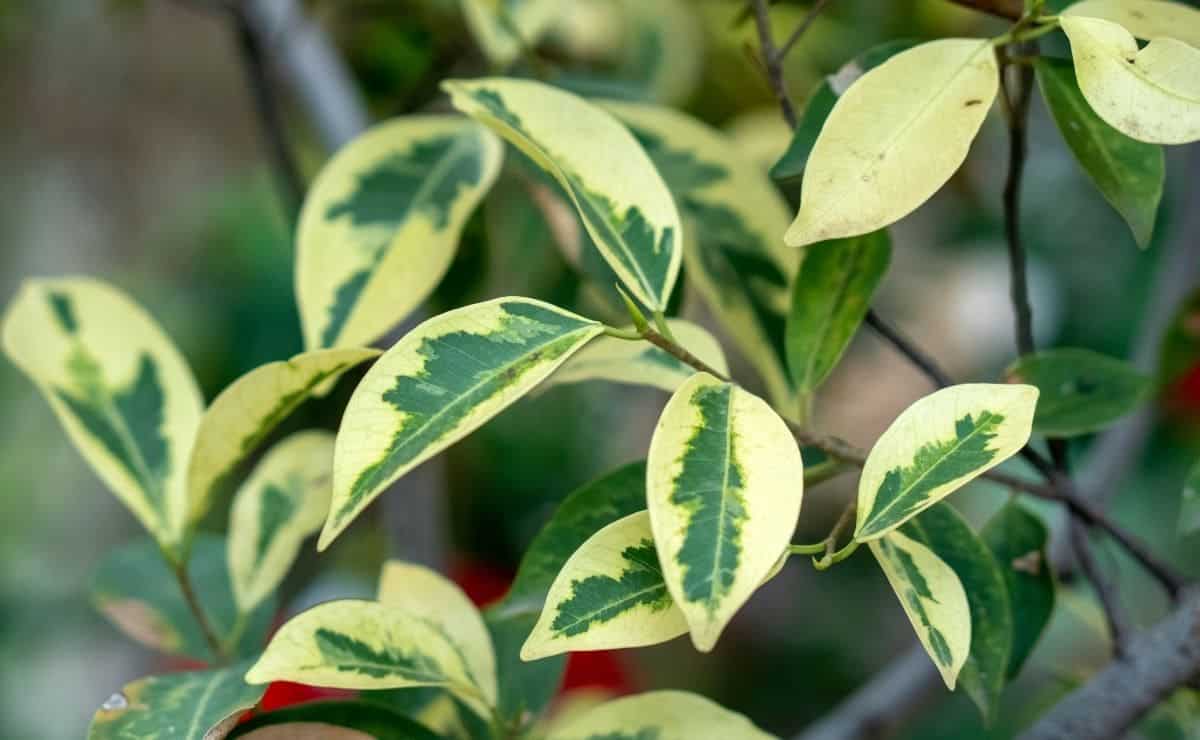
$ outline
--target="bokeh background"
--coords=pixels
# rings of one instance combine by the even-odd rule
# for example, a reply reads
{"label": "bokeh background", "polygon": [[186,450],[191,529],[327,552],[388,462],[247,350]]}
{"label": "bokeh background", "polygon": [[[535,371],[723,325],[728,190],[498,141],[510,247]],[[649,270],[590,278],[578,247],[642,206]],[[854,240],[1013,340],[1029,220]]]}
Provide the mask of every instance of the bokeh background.
{"label": "bokeh background", "polygon": [[[292,287],[291,211],[262,132],[237,36],[226,14],[203,9],[204,0],[0,0],[0,301],[7,301],[25,276],[83,273],[103,277],[131,293],[162,322],[191,362],[208,398],[248,369],[302,349]],[[1168,185],[1153,244],[1143,252],[1075,163],[1036,99],[1024,201],[1038,339],[1045,346],[1082,346],[1133,360],[1162,382],[1152,407],[1122,428],[1130,455],[1115,455],[1103,440],[1083,439],[1071,450],[1088,480],[1118,493],[1111,506],[1117,517],[1196,576],[1200,543],[1177,539],[1175,521],[1183,476],[1200,449],[1200,391],[1193,347],[1173,348],[1170,372],[1160,372],[1161,338],[1200,273],[1200,157],[1183,149],[1168,154]],[[129,642],[93,610],[87,593],[91,570],[106,551],[139,535],[134,522],[83,464],[28,381],[6,362],[0,366],[0,738],[81,738],[93,710],[125,681],[174,666]],[[368,594],[386,556],[414,557],[449,570],[481,601],[500,595],[527,543],[563,495],[617,464],[642,457],[665,396],[657,392],[587,384],[555,389],[517,405],[381,501],[329,554],[306,550],[281,600],[289,612],[327,597]],[[616,692],[667,687],[700,690],[779,733],[791,733],[820,715],[913,641],[903,614],[871,559],[860,556],[825,574],[796,559],[740,614],[712,655],[697,655],[686,642],[573,660],[568,685]],[[753,54],[753,24],[740,0],[674,0],[687,19],[637,37],[657,3],[620,0],[564,0],[563,18],[537,52],[557,82],[588,92],[664,100],[722,128],[766,168],[785,148],[788,134]],[[962,379],[997,379],[1014,354],[999,201],[1007,146],[999,115],[994,111],[962,172],[935,199],[894,228],[894,257],[877,305]],[[436,87],[440,78],[489,72],[453,0],[317,0],[296,4],[345,63],[372,120],[446,106]],[[792,96],[801,105],[818,79],[881,40],[1000,33],[1004,25],[941,0],[835,0],[788,60]],[[529,292],[572,306],[588,299],[583,279],[550,243],[499,237],[509,207],[497,198],[473,218],[453,270],[428,307],[431,311],[512,292]],[[906,405],[930,390],[921,376],[872,335],[863,331],[818,399],[817,425],[860,445],[868,445]],[[990,734],[1000,738],[1106,658],[1103,625],[1088,591],[1065,583],[1052,627]],[[329,154],[322,132],[282,61],[296,28],[282,25],[261,36],[288,140],[308,178]],[[918,738],[986,736],[963,696],[940,696],[903,734]],[[799,538],[822,537],[852,491],[852,475],[808,491]],[[1102,549],[1138,622],[1153,622],[1163,607],[1159,593],[1111,549]],[[308,405],[280,433],[309,425],[335,428],[353,376],[327,401]],[[996,509],[1008,494],[981,483],[954,500],[976,522]],[[808,3],[779,1],[771,16],[781,37],[803,17]],[[704,322],[704,311],[687,295],[680,311]]]}

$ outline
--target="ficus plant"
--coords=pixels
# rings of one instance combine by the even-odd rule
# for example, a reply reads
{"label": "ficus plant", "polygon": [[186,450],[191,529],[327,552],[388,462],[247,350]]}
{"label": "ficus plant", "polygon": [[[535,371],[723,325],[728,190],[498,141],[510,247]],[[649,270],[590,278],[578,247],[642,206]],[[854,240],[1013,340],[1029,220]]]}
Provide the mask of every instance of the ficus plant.
{"label": "ficus plant", "polygon": [[[1026,325],[1017,357],[1003,378],[955,384],[914,349],[909,354],[942,386],[902,412],[866,452],[816,431],[811,403],[864,321],[907,347],[869,307],[891,257],[887,228],[920,207],[955,174],[997,100],[1015,131],[1034,79],[1072,154],[1144,247],[1150,239],[1164,178],[1163,147],[1200,140],[1200,10],[1166,0],[1085,0],[1060,9],[1029,0],[1000,37],[897,41],[869,51],[817,86],[801,116],[778,91],[795,135],[769,172],[718,131],[670,106],[578,94],[531,74],[443,80],[451,111],[402,116],[375,126],[335,154],[309,187],[295,230],[295,294],[306,350],[247,372],[206,405],[186,360],[151,315],[117,287],[85,276],[29,279],[10,302],[3,320],[3,350],[37,387],[83,458],[150,535],[115,552],[96,568],[93,601],[104,615],[137,642],[211,667],[138,679],[114,694],[93,717],[90,738],[316,737],[624,739],[769,738],[753,721],[690,692],[655,690],[559,715],[546,712],[568,652],[649,646],[686,635],[698,652],[712,651],[732,618],[795,556],[834,577],[848,557],[874,558],[947,690],[962,690],[989,720],[1050,619],[1057,591],[1043,521],[1015,497],[979,529],[945,500],[982,475],[1025,495],[1061,502],[1075,525],[1112,538],[1181,604],[1195,603],[1182,577],[1081,495],[1063,461],[1063,440],[1100,431],[1148,400],[1153,383],[1120,360],[1078,348],[1035,349]],[[272,632],[276,591],[311,538],[322,552],[399,479],[534,392],[587,379],[653,386],[669,393],[642,460],[617,469],[567,496],[530,545],[507,596],[480,612],[448,578],[415,563],[387,562],[374,600],[333,600],[291,616]],[[423,305],[448,272],[469,219],[505,177],[518,181],[589,279],[597,305],[621,307],[623,322],[569,310],[533,296],[501,296],[426,318],[384,350],[373,347]],[[481,48],[499,70],[516,65],[557,13],[552,0],[461,3]],[[820,542],[794,542],[804,497],[833,475],[857,474],[857,496]],[[335,432],[305,429],[261,449],[291,412],[357,368],[360,377]],[[277,680],[356,691],[355,697],[248,715]],[[731,346],[672,308],[682,272]],[[776,47],[761,1],[752,3],[769,75],[795,43]],[[229,489],[235,490],[223,535],[200,529]],[[1183,532],[1200,529],[1196,485],[1184,494]],[[1017,454],[1029,460],[1042,481],[995,470]],[[1064,34],[1070,57],[1038,55],[1037,41]],[[386,689],[411,692],[407,713],[379,699]],[[747,381],[730,375],[732,350],[758,375]],[[798,209],[783,195],[799,183]]]}

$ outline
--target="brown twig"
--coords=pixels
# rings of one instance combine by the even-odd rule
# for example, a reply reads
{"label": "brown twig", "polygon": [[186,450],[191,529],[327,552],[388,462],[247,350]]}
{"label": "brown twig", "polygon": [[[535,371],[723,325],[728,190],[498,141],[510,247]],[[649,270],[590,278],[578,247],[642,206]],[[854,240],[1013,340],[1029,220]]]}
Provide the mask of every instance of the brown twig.
{"label": "brown twig", "polygon": [[1092,552],[1086,529],[1078,520],[1073,519],[1068,524],[1070,538],[1074,552],[1084,575],[1092,584],[1108,625],[1115,656],[1119,658],[1123,655],[1130,628],[1118,598],[1115,581],[1102,572]]}
{"label": "brown twig", "polygon": [[1024,12],[1024,5],[1023,0],[948,0],[952,3],[984,13],[1013,21],[1019,19]]}
{"label": "brown twig", "polygon": [[[1035,348],[1032,313],[1027,280],[1026,254],[1020,235],[1020,190],[1027,157],[1027,121],[1034,76],[1033,67],[1009,64],[1008,47],[999,47],[996,52],[1000,60],[1001,96],[1008,124],[1009,142],[1008,170],[1003,195],[1005,231],[1010,265],[1011,299],[1014,310],[1015,334],[1018,355],[1031,354]],[[1019,51],[1028,53],[1033,42],[1017,45]]]}
{"label": "brown twig", "polygon": [[794,106],[787,91],[782,65],[782,57],[775,44],[770,24],[769,12],[766,0],[753,0],[754,17],[764,64],[769,84],[777,100],[784,118],[790,128],[796,128],[798,120]]}
{"label": "brown twig", "polygon": [[227,657],[223,646],[205,613],[194,590],[186,563],[173,565],[173,570],[185,601],[213,655],[215,661],[219,663],[224,662]]}

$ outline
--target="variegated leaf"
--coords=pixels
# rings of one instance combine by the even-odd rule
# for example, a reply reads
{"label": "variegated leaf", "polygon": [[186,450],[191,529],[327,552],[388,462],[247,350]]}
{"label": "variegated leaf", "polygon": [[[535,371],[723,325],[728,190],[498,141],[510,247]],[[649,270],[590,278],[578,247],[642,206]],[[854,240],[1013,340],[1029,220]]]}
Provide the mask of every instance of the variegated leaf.
{"label": "variegated leaf", "polygon": [[188,469],[188,483],[190,516],[194,522],[205,514],[214,498],[236,473],[238,467],[278,425],[303,402],[352,368],[379,355],[378,349],[344,348],[301,353],[286,361],[267,363],[240,377],[217,396],[202,418]]}
{"label": "variegated leaf", "polygon": [[625,128],[608,113],[573,94],[535,81],[499,78],[443,82],[454,106],[492,128],[552,174],[572,199],[594,243],[633,296],[653,310],[664,311],[679,271],[682,239],[680,217],[670,193],[649,157]]}
{"label": "variegated leaf", "polygon": [[878,538],[1018,452],[1029,439],[1038,392],[1034,386],[1009,384],[966,384],[947,387],[921,399],[904,411],[881,436],[868,456],[860,478],[855,539],[862,542]]}
{"label": "variegated leaf", "polygon": [[901,219],[929,199],[958,170],[998,91],[999,74],[991,40],[982,39],[940,39],[905,50],[860,77],[835,103],[806,162],[799,212],[784,237],[788,245],[796,246],[872,232]]}
{"label": "variegated leaf", "polygon": [[251,740],[439,740],[445,738],[418,722],[378,703],[373,695],[370,700],[311,701],[264,713],[260,712],[239,724],[230,737]]}
{"label": "variegated leaf", "polygon": [[687,619],[694,644],[701,651],[711,650],[725,625],[774,568],[794,532],[801,505],[804,473],[800,452],[786,423],[761,399],[733,385],[700,372],[677,390],[666,406],[655,429],[648,456],[647,497],[652,528],[669,591]]}
{"label": "variegated leaf", "polygon": [[1200,49],[1174,38],[1157,37],[1140,50],[1135,37],[1122,26],[1104,19],[1064,14],[1060,25],[1070,41],[1078,84],[1086,100],[1096,113],[1110,125],[1132,138],[1149,143],[1184,144],[1200,139],[1200,76],[1194,72],[1200,65]]}
{"label": "variegated leaf", "polygon": [[460,0],[460,5],[472,34],[490,61],[497,66],[505,67],[516,61],[525,46],[533,46],[561,12],[560,0]]}
{"label": "variegated leaf", "polygon": [[246,663],[217,670],[175,673],[143,678],[125,685],[120,692],[113,694],[93,717],[88,733],[88,740],[220,740],[230,732],[244,713],[256,705],[265,691],[265,687],[248,685],[242,679]]}
{"label": "variegated leaf", "polygon": [[306,198],[297,232],[296,289],[307,348],[367,345],[396,325],[434,290],[453,260],[464,225],[499,173],[503,153],[501,141],[482,126],[452,115],[408,116],[370,129],[341,150],[323,169]]}
{"label": "variegated leaf", "polygon": [[436,627],[461,655],[474,684],[479,687],[486,702],[493,707],[497,702],[496,661],[491,638],[479,611],[457,585],[432,570],[419,565],[398,561],[390,561],[385,564],[381,574],[377,600],[385,606],[401,610]]}
{"label": "variegated leaf", "polygon": [[241,612],[248,612],[274,591],[283,580],[298,554],[303,541],[319,529],[327,513],[332,483],[333,451],[333,435],[323,431],[303,431],[290,436],[272,448],[237,492],[232,503],[228,537],[228,560],[235,599]]}
{"label": "variegated leaf", "polygon": [[642,511],[618,520],[602,528],[580,546],[565,564],[552,585],[542,614],[521,651],[522,660],[533,660],[569,651],[638,647],[666,641],[687,633],[689,624],[673,602],[664,581],[650,526],[649,513]]}
{"label": "variegated leaf", "polygon": [[322,550],[391,482],[491,419],[532,389],[589,340],[604,331],[601,325],[539,301],[521,298],[501,298],[460,308],[423,322],[394,345],[370,369],[354,393],[343,416],[336,443],[332,506],[317,547]]}
{"label": "variegated leaf", "polygon": [[962,584],[953,570],[927,547],[896,530],[869,543],[871,550],[896,594],[922,645],[933,660],[948,689],[954,690],[959,673],[968,658],[972,636],[970,607]]}
{"label": "variegated leaf", "polygon": [[762,377],[776,406],[791,416],[797,411],[796,399],[787,372],[784,351],[784,328],[790,299],[789,288],[798,270],[802,253],[786,248],[779,237],[789,223],[788,207],[761,169],[747,159],[728,136],[683,113],[661,107],[608,101],[603,104],[626,124],[648,153],[674,195],[685,222],[684,256],[689,279],[712,309],[717,320]]}
{"label": "variegated leaf", "polygon": [[1185,42],[1200,49],[1200,9],[1172,0],[1083,0],[1073,4],[1062,12],[1062,16],[1081,16],[1099,18],[1121,25],[1136,37],[1145,40],[1166,37]]}
{"label": "variegated leaf", "polygon": [[[695,373],[692,367],[661,349],[648,343],[605,336],[598,338],[569,359],[541,388],[547,388],[560,384],[593,380],[600,380],[637,385],[647,385],[671,392]],[[728,374],[728,366],[721,346],[709,332],[694,323],[670,318],[667,323],[677,343],[705,363],[724,374]]]}
{"label": "variegated leaf", "polygon": [[246,681],[253,684],[289,681],[315,686],[361,690],[433,686],[445,688],[471,704],[472,708],[486,715],[487,705],[482,689],[475,684],[463,656],[439,627],[423,618],[377,602],[353,600],[340,600],[323,603],[292,618],[278,630],[257,662],[246,674]]}
{"label": "variegated leaf", "polygon": [[83,278],[26,280],[9,306],[3,321],[3,348],[10,358],[39,388],[74,444],[98,475],[174,559],[182,560],[188,521],[184,470],[203,408],[203,400],[188,364],[156,322],[126,295],[103,282]]}
{"label": "variegated leaf", "polygon": [[734,740],[774,740],[774,736],[760,730],[747,718],[698,695],[679,691],[654,691],[626,697],[607,702],[551,729],[546,740]]}

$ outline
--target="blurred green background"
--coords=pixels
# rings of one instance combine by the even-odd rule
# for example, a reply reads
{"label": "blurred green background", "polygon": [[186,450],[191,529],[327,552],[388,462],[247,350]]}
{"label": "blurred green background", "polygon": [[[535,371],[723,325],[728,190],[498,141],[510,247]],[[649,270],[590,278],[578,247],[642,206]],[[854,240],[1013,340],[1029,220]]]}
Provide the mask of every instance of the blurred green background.
{"label": "blurred green background", "polygon": [[[189,358],[209,399],[242,372],[302,349],[293,296],[290,216],[272,170],[233,32],[226,17],[181,0],[122,2],[0,0],[0,245],[0,300],[7,302],[24,276],[82,273],[103,277],[128,291],[159,319]],[[80,738],[94,708],[126,681],[170,666],[123,637],[88,604],[89,572],[105,551],[138,535],[133,521],[85,467],[28,381],[0,361],[0,738]],[[386,555],[432,558],[467,578],[503,581],[558,499],[614,465],[643,456],[664,394],[595,384],[554,389],[523,402],[450,451],[433,473],[439,493],[433,544],[412,542],[402,485],[320,560],[309,550],[284,589],[289,609],[321,599],[368,592]],[[1200,158],[1183,150],[1168,153],[1168,186],[1153,245],[1143,252],[1071,158],[1040,104],[1035,101],[1024,203],[1037,331],[1042,344],[1082,346],[1154,365],[1168,299],[1197,283]],[[875,565],[862,556],[823,574],[796,559],[739,615],[714,654],[699,655],[683,640],[618,656],[621,688],[695,688],[779,733],[793,732],[820,715],[911,643],[911,630]],[[726,131],[766,168],[786,147],[787,132],[752,52],[753,25],[739,0],[677,0],[688,19],[648,42],[632,35],[654,2],[575,0],[537,53],[555,81],[581,91],[665,100]],[[894,228],[895,250],[878,307],[964,379],[996,379],[1014,354],[999,201],[1007,146],[1000,118],[994,111],[963,170],[935,199]],[[453,0],[326,0],[305,7],[347,61],[375,119],[446,106],[436,87],[440,78],[488,73]],[[834,0],[788,60],[791,95],[801,105],[817,80],[879,41],[1000,33],[1004,24],[937,0]],[[1116,516],[1197,576],[1198,543],[1177,540],[1174,520],[1184,472],[1196,454],[1200,396],[1183,390],[1156,401],[1142,455],[1117,478]],[[527,292],[574,307],[590,300],[580,277],[553,246],[525,236],[501,240],[506,210],[498,195],[470,223],[456,265],[428,308],[433,311],[496,295]],[[819,397],[817,425],[858,444],[868,445],[906,405],[929,390],[921,376],[873,336],[863,333]],[[1053,627],[1015,688],[993,736],[1006,737],[1042,704],[1106,658],[1102,622],[1088,592],[1065,586]],[[309,177],[328,155],[301,101],[275,66],[288,135]],[[944,697],[905,733],[920,738],[985,736],[963,696]],[[799,537],[821,537],[853,489],[850,475],[808,492]],[[1122,592],[1139,622],[1151,622],[1164,606],[1152,585],[1108,548],[1102,558],[1120,567]],[[287,427],[335,427],[353,377],[329,399],[306,407]],[[1007,493],[979,484],[955,500],[977,522],[1002,503]],[[779,37],[802,19],[808,3],[777,2],[772,13]],[[703,321],[703,312],[687,296],[680,311]],[[272,36],[265,51],[274,56],[288,41]],[[1091,439],[1072,451],[1085,466]],[[1062,53],[1061,40],[1051,38],[1043,48]]]}

